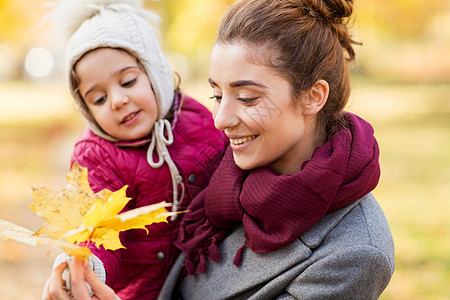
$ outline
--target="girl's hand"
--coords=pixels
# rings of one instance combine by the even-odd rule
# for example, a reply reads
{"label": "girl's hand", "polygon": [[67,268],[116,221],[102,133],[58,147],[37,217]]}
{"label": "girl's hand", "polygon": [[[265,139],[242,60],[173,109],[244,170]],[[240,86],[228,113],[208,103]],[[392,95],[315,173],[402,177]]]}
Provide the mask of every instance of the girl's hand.
{"label": "girl's hand", "polygon": [[[55,268],[53,270],[50,278],[45,285],[42,300],[68,300],[72,299],[87,300],[91,299],[106,300],[115,300],[119,299],[117,295],[115,295],[114,291],[105,284],[97,277],[92,269],[82,261],[78,259],[74,259],[69,266],[71,290],[71,296],[63,289],[62,273],[67,266],[67,262],[64,262]],[[86,282],[91,286],[94,295],[91,298]]]}
{"label": "girl's hand", "polygon": [[47,281],[44,287],[44,291],[43,293],[42,300],[59,299],[71,299],[67,293],[63,288],[65,285],[62,278],[62,274],[64,270],[65,270],[67,266],[67,262],[63,262],[52,270],[50,278]]}

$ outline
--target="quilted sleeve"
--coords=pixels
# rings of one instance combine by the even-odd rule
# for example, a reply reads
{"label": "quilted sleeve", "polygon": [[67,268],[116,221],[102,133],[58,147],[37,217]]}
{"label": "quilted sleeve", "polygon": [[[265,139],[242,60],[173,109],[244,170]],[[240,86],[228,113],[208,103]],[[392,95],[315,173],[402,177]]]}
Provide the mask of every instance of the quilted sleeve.
{"label": "quilted sleeve", "polygon": [[121,170],[112,156],[111,153],[100,144],[90,141],[82,141],[75,144],[74,152],[72,157],[71,166],[75,160],[79,163],[78,164],[88,169],[88,178],[90,186],[94,192],[98,192],[103,189],[108,189],[112,191],[118,190],[125,185],[124,181],[121,177]]}
{"label": "quilted sleeve", "polygon": [[[100,144],[87,140],[76,143],[74,148],[74,152],[72,157],[71,164],[76,160],[78,164],[88,169],[88,178],[90,186],[94,192],[98,192],[104,189],[108,189],[112,191],[118,190],[125,185],[120,175],[120,169],[119,169],[110,153]],[[118,271],[120,259],[120,251],[109,251],[102,248],[98,248],[93,245],[89,246],[94,255],[95,255],[101,260],[105,268],[106,274],[106,284],[111,287]]]}

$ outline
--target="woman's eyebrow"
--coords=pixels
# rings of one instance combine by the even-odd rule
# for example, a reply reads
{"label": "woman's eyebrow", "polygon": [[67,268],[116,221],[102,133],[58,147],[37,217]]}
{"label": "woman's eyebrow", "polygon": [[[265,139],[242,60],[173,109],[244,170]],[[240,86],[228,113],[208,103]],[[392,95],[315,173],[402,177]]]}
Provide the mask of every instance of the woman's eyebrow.
{"label": "woman's eyebrow", "polygon": [[[239,80],[230,83],[230,87],[234,88],[238,87],[247,86],[255,86],[263,88],[267,88],[267,86],[259,82],[258,82],[251,80]],[[210,77],[208,81],[212,86],[218,86],[218,84],[214,82]]]}
{"label": "woman's eyebrow", "polygon": [[263,88],[267,88],[267,86],[259,82],[258,82],[251,80],[241,80],[237,81],[230,83],[230,87],[235,88],[235,87],[250,86],[255,86]]}

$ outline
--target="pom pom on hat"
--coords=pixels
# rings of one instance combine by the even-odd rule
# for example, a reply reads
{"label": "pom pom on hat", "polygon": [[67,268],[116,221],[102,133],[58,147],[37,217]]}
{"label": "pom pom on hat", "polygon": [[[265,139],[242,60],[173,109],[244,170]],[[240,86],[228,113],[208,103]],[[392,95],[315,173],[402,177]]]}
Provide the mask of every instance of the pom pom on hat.
{"label": "pom pom on hat", "polygon": [[54,25],[58,39],[68,40],[70,37],[79,27],[84,21],[92,17],[98,13],[100,7],[106,7],[116,3],[121,5],[126,4],[131,7],[143,17],[146,17],[156,24],[160,20],[157,15],[142,9],[142,1],[138,0],[61,0],[48,3],[48,6],[54,8],[48,17]]}

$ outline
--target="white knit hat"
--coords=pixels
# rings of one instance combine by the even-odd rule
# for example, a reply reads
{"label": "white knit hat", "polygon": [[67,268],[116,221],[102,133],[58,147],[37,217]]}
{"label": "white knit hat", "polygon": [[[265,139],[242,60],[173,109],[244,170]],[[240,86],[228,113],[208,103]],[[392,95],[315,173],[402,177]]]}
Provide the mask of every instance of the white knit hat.
{"label": "white knit hat", "polygon": [[158,118],[163,119],[173,104],[174,90],[173,76],[168,63],[160,48],[159,42],[156,36],[152,25],[143,18],[149,17],[154,20],[158,20],[157,16],[141,7],[140,1],[134,0],[64,0],[59,2],[54,14],[62,34],[69,37],[66,47],[66,71],[69,88],[84,119],[93,132],[101,137],[111,141],[118,141],[113,137],[107,134],[100,128],[88,110],[83,100],[78,93],[74,90],[72,74],[74,66],[83,55],[92,50],[105,47],[124,49],[137,58],[144,67],[152,85],[158,105]]}
{"label": "white knit hat", "polygon": [[[106,133],[96,122],[79,93],[75,90],[73,78],[73,70],[75,65],[84,54],[95,49],[108,47],[124,49],[137,58],[144,68],[150,80],[156,98],[158,109],[158,119],[155,124],[152,133],[152,140],[148,151],[147,160],[152,167],[157,168],[167,161],[172,175],[174,198],[174,204],[178,205],[178,185],[181,185],[182,191],[181,200],[184,195],[184,188],[181,177],[167,150],[166,145],[170,145],[173,141],[170,123],[164,119],[172,106],[174,97],[174,81],[170,67],[161,49],[153,27],[146,19],[151,19],[154,23],[160,20],[158,16],[142,8],[140,0],[59,0],[51,16],[59,32],[59,37],[68,39],[65,56],[66,62],[66,71],[69,89],[84,120],[91,130],[100,137],[113,142],[118,142],[116,138]],[[153,161],[153,150],[156,150],[159,158],[158,162]],[[165,139],[165,133],[169,138]]]}

